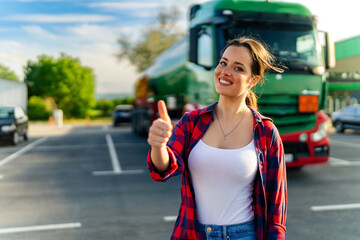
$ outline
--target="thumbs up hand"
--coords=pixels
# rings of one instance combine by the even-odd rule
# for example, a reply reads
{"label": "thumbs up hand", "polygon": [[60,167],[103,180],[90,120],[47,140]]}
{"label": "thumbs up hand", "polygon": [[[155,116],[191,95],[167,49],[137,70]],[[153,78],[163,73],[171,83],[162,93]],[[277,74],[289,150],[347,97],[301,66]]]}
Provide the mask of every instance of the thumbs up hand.
{"label": "thumbs up hand", "polygon": [[165,102],[161,99],[158,103],[158,109],[160,116],[160,118],[159,118],[153,122],[149,130],[148,141],[149,144],[153,147],[157,148],[161,148],[165,147],[172,133],[172,128],[173,128],[171,120],[168,114]]}

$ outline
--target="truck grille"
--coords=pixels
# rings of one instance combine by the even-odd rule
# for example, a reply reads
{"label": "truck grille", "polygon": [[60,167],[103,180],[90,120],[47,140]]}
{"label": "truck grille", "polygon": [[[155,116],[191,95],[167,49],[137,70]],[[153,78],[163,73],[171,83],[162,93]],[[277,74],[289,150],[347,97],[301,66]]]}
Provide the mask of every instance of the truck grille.
{"label": "truck grille", "polygon": [[310,155],[310,153],[308,147],[306,143],[294,142],[283,142],[284,146],[285,153],[288,154],[293,154],[294,158],[294,160],[296,160],[300,157],[309,157]]}
{"label": "truck grille", "polygon": [[290,95],[264,95],[259,98],[258,104],[260,112],[265,116],[272,118],[280,133],[285,133],[301,131],[314,128],[316,120],[316,114],[312,113],[308,114],[298,113],[298,96]]}

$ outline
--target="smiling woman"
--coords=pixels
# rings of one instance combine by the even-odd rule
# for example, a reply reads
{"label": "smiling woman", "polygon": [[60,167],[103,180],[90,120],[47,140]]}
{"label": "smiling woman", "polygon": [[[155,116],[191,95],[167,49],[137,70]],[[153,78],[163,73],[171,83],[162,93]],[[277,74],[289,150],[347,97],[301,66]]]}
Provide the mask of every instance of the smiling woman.
{"label": "smiling woman", "polygon": [[214,79],[216,91],[220,96],[218,101],[207,107],[185,113],[173,130],[166,106],[163,101],[159,101],[158,107],[160,118],[153,122],[149,131],[148,142],[151,146],[147,161],[152,178],[157,181],[165,181],[169,178],[180,174],[183,176],[182,187],[182,201],[179,213],[171,239],[227,239],[231,234],[231,238],[253,240],[257,239],[280,240],[285,238],[285,228],[287,205],[287,186],[283,144],[277,130],[271,119],[263,116],[257,112],[256,95],[250,91],[259,81],[263,82],[263,77],[266,70],[282,72],[282,70],[274,65],[272,56],[258,40],[246,37],[240,37],[229,42],[225,47],[219,63],[214,72]]}
{"label": "smiling woman", "polygon": [[[224,47],[223,54],[218,65],[215,70],[215,83],[216,91],[221,95],[227,95],[227,88],[222,88],[219,86],[230,86],[234,85],[231,89],[233,90],[233,94],[228,97],[235,97],[241,95],[246,96],[245,100],[246,104],[257,110],[257,102],[256,95],[251,90],[260,80],[261,86],[264,82],[264,76],[265,70],[270,70],[276,72],[283,72],[282,69],[273,65],[274,58],[260,42],[254,39],[242,37],[242,38],[232,40]],[[229,80],[228,76],[234,77],[234,81]],[[237,88],[235,91],[232,89]]]}

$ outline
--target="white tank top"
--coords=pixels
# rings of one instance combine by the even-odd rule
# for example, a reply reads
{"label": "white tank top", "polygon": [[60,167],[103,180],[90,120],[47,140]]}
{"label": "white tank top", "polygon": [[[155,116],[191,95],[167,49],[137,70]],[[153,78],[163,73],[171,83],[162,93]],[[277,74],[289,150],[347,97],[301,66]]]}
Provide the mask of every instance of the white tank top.
{"label": "white tank top", "polygon": [[222,149],[211,147],[200,140],[192,150],[189,155],[188,161],[192,182],[194,188],[197,213],[199,222],[203,224],[226,225],[237,224],[250,221],[254,218],[254,213],[252,207],[254,181],[258,167],[257,158],[253,139],[246,147],[238,149]]}

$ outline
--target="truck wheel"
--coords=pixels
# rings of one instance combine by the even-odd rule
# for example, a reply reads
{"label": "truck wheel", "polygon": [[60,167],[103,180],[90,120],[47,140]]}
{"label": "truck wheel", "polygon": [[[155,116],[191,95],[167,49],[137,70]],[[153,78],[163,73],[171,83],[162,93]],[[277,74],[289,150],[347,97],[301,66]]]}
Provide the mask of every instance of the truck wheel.
{"label": "truck wheel", "polygon": [[335,124],[335,128],[337,133],[343,133],[344,132],[344,128],[343,124],[339,121],[338,120]]}
{"label": "truck wheel", "polygon": [[135,131],[138,135],[143,136],[144,136],[143,121],[144,119],[141,112],[137,115],[135,130],[136,129]]}
{"label": "truck wheel", "polygon": [[132,114],[131,120],[131,124],[132,132],[136,134],[137,134],[137,113],[136,109],[135,109]]}
{"label": "truck wheel", "polygon": [[12,142],[11,140],[12,145],[17,145],[19,142],[19,134],[16,132],[15,131],[13,135]]}
{"label": "truck wheel", "polygon": [[142,125],[142,118],[141,121],[137,121],[136,129],[136,133],[141,136],[145,136],[144,131]]}
{"label": "truck wheel", "polygon": [[303,168],[303,166],[299,166],[297,167],[292,167],[288,169],[291,171],[296,171],[297,172],[302,170]]}
{"label": "truck wheel", "polygon": [[27,141],[28,139],[28,133],[26,131],[23,136],[24,140]]}

